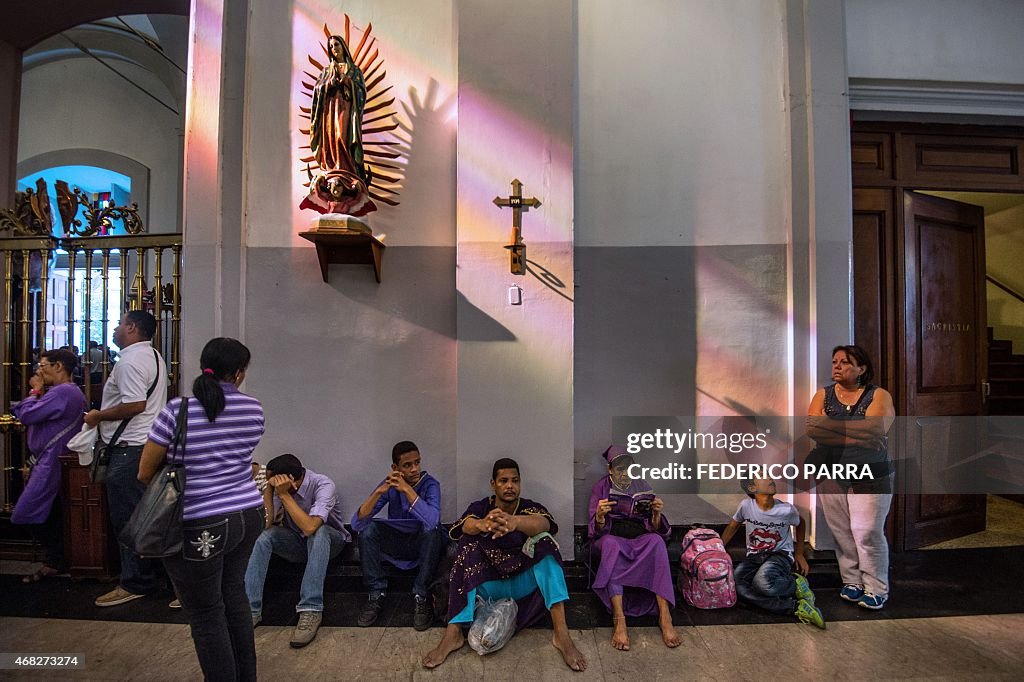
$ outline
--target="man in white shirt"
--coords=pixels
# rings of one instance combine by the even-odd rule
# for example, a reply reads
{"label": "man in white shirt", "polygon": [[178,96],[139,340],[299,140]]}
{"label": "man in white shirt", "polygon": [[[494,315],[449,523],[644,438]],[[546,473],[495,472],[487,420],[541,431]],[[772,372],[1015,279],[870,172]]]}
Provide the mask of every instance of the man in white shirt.
{"label": "man in white shirt", "polygon": [[[152,345],[151,341],[156,330],[156,320],[150,313],[143,311],[126,312],[113,332],[114,343],[121,349],[120,359],[114,366],[104,386],[101,409],[88,412],[85,416],[86,423],[99,426],[99,438],[112,445],[108,450],[110,457],[105,484],[112,528],[115,538],[120,534],[145,491],[145,486],[137,479],[141,452],[155,418],[167,403],[167,375],[164,360]],[[119,584],[114,590],[97,598],[95,604],[102,607],[121,605],[157,590],[156,561],[142,559],[120,544],[121,574]]]}

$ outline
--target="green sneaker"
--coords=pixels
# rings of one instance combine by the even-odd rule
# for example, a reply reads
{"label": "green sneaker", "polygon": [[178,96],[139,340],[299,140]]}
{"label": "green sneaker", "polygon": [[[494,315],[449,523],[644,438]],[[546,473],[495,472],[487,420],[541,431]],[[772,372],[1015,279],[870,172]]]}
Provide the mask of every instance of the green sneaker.
{"label": "green sneaker", "polygon": [[813,625],[823,630],[826,629],[826,624],[821,611],[806,600],[800,599],[797,604],[794,614],[800,622]]}
{"label": "green sneaker", "polygon": [[793,573],[796,585],[794,596],[795,600],[805,600],[813,607],[815,603],[815,598],[814,594],[810,588],[807,579],[802,575]]}

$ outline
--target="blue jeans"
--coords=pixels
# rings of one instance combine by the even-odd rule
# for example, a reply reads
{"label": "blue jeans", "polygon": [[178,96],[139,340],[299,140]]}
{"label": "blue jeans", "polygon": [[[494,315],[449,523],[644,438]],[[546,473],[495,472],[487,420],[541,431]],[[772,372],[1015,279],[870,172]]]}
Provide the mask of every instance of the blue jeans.
{"label": "blue jeans", "polygon": [[[107,504],[115,540],[117,539],[143,496],[146,486],[138,480],[139,464],[143,446],[109,447],[110,457],[106,480]],[[118,542],[121,566],[120,587],[133,594],[147,594],[157,590],[157,561],[150,559],[143,559]]]}
{"label": "blue jeans", "polygon": [[163,559],[164,566],[173,583],[190,626],[196,652],[205,680],[228,680],[253,681],[257,679],[257,664],[252,624],[244,587],[245,570],[254,543],[264,524],[262,506],[183,522],[184,540],[182,552]]}
{"label": "blue jeans", "polygon": [[388,583],[383,564],[387,558],[416,564],[417,573],[412,593],[425,598],[434,578],[438,562],[449,540],[443,529],[438,527],[428,532],[421,529],[414,533],[404,533],[385,523],[374,520],[360,532],[358,538],[364,582],[371,593],[386,592]]}
{"label": "blue jeans", "polygon": [[795,612],[796,603],[794,596],[796,585],[792,572],[793,562],[786,555],[779,553],[749,556],[734,569],[734,577],[738,596],[746,602],[777,614],[791,615]]}
{"label": "blue jeans", "polygon": [[305,537],[285,526],[275,526],[264,530],[256,540],[245,575],[245,586],[252,614],[262,613],[263,590],[271,554],[277,554],[291,563],[306,563],[300,590],[300,600],[296,608],[296,612],[311,611],[322,612],[324,608],[324,582],[329,561],[341,552],[346,541],[337,529],[324,524],[312,535]]}

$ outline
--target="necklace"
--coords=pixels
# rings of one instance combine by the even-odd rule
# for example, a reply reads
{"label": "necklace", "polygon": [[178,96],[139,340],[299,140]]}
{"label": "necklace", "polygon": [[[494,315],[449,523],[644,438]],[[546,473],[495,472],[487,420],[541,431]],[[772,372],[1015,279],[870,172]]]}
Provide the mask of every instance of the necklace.
{"label": "necklace", "polygon": [[840,404],[844,406],[847,413],[850,413],[853,407],[856,403],[857,394],[864,389],[859,388],[852,392],[852,396],[847,395],[846,400],[850,400],[853,402],[847,403],[840,394],[840,390],[844,390],[840,384],[836,382],[835,387],[835,395]]}

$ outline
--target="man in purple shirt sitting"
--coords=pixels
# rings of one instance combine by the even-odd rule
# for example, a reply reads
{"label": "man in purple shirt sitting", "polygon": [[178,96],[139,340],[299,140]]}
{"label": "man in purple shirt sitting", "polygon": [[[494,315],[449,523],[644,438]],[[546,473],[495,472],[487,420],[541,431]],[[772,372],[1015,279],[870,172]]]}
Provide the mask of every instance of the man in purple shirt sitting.
{"label": "man in purple shirt sitting", "polygon": [[[351,538],[344,526],[334,482],[328,477],[304,468],[298,458],[291,454],[282,454],[267,463],[267,485],[264,491],[264,503],[267,514],[267,527],[258,538],[249,561],[245,578],[245,585],[255,627],[261,619],[263,588],[271,555],[276,554],[293,563],[306,563],[300,590],[300,600],[296,608],[300,618],[289,644],[294,648],[304,647],[314,639],[321,622],[324,605],[324,582],[329,561],[340,553]],[[282,519],[281,525],[272,525],[280,515]]]}
{"label": "man in purple shirt sitting", "polygon": [[[402,569],[417,569],[413,590],[415,603],[414,626],[417,631],[426,630],[432,624],[433,616],[428,589],[436,571],[439,559],[449,539],[440,524],[440,484],[436,479],[421,469],[421,457],[416,445],[410,441],[402,441],[393,446],[391,471],[357,510],[352,520],[352,528],[357,531],[364,580],[370,596],[357,618],[357,626],[368,627],[375,622],[383,606],[388,583],[382,562],[386,561]],[[388,519],[373,519],[386,503],[388,507]]]}

